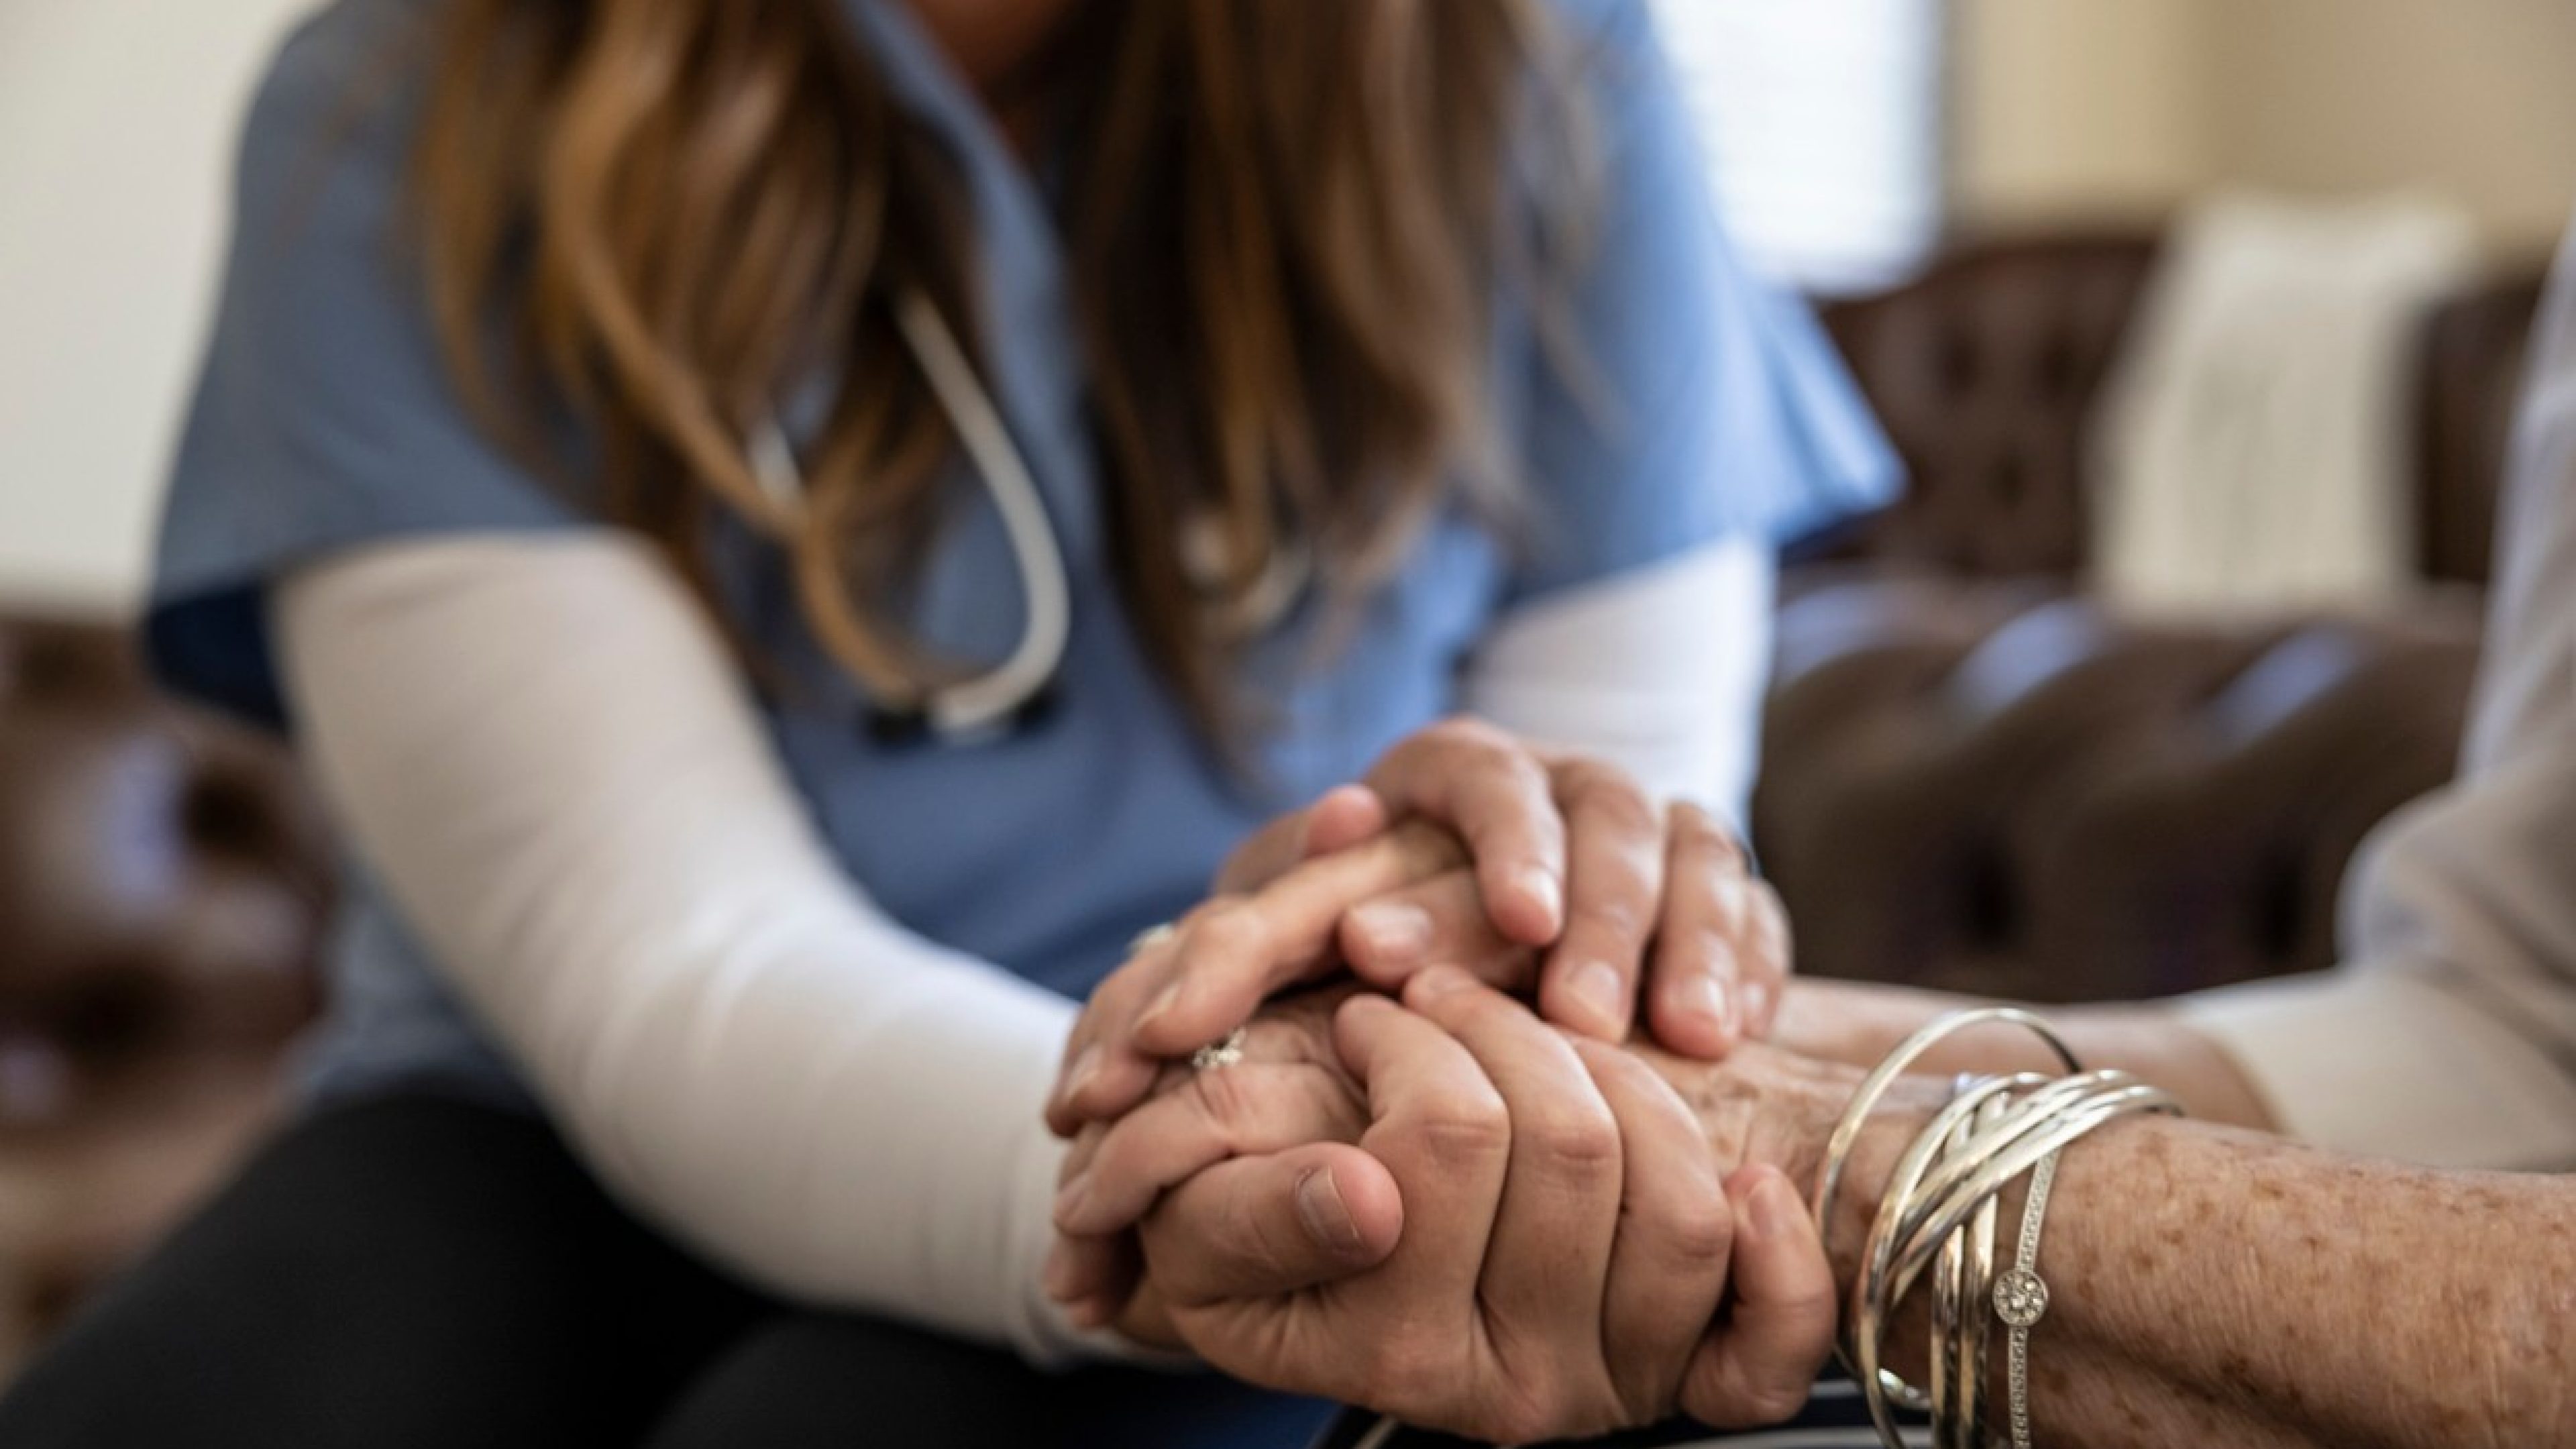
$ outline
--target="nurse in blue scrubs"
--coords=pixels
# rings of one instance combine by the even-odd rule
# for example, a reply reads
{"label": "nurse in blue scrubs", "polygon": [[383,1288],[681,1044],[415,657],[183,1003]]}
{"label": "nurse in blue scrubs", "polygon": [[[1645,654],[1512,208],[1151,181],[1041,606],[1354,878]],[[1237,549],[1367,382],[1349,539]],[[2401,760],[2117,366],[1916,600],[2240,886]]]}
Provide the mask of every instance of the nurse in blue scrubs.
{"label": "nurse in blue scrubs", "polygon": [[[306,752],[350,843],[327,1020],[306,1055],[304,1110],[240,1180],[95,1309],[0,1404],[0,1442],[17,1445],[1302,1444],[1329,1411],[1156,1364],[1066,1313],[1040,1282],[1061,1145],[1041,1123],[1078,1005],[1157,923],[1192,920],[1231,850],[1461,710],[1580,749],[1638,788],[1723,811],[1749,766],[1770,545],[1887,499],[1896,470],[1812,322],[1744,274],[1713,217],[1702,159],[1642,6],[1601,0],[1473,6],[1237,0],[338,0],[295,34],[260,90],[239,161],[237,237],[167,510],[148,639],[171,686],[285,732]],[[1276,885],[1332,921],[1472,857],[1428,792],[1375,858]],[[1626,1021],[1644,967],[1564,958],[1567,997]],[[1553,940],[1587,917],[1581,840],[1527,905]]]}

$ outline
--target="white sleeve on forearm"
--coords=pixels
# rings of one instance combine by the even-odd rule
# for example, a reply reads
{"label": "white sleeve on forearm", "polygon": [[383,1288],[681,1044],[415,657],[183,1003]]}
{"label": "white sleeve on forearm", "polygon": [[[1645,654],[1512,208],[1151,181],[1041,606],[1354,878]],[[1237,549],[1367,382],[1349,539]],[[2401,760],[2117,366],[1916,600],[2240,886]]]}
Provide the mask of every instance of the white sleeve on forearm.
{"label": "white sleeve on forearm", "polygon": [[1465,710],[1526,738],[1602,757],[1624,768],[1661,796],[1700,802],[1739,824],[1744,820],[1758,752],[1760,716],[1772,634],[1774,560],[1767,542],[1737,535],[1646,568],[1544,597],[1506,614],[1477,650],[1462,684]]}
{"label": "white sleeve on forearm", "polygon": [[279,587],[274,616],[301,737],[332,809],[449,977],[521,1066],[585,1161],[633,1208],[754,1281],[800,1300],[882,1313],[1055,1361],[1108,1342],[1074,1333],[1038,1288],[1059,1151],[1040,1115],[1074,1006],[1047,991],[904,931],[867,901],[818,840],[710,623],[670,570],[642,544],[603,533],[414,543],[308,568]]}
{"label": "white sleeve on forearm", "polygon": [[2331,975],[2230,989],[2187,1001],[2192,1020],[2234,1052],[2290,1132],[2322,1145],[2446,1166],[2576,1170],[2576,228],[2569,231],[2536,335],[2499,513],[2497,574],[2459,781],[2383,825],[2346,883],[2345,966]]}

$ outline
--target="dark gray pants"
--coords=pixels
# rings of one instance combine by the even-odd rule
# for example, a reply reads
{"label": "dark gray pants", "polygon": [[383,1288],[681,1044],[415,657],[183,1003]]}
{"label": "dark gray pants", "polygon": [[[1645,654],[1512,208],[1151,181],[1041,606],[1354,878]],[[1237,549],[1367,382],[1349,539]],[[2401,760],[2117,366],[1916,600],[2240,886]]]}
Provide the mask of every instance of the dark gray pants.
{"label": "dark gray pants", "polygon": [[542,1123],[520,1114],[429,1095],[402,1095],[333,1107],[290,1128],[223,1194],[74,1323],[0,1402],[0,1444],[10,1449],[712,1449],[985,1449],[1142,1449],[1204,1445],[1299,1449],[1326,1423],[1328,1407],[1247,1389],[1213,1376],[1102,1370],[1050,1376],[1001,1354],[880,1321],[794,1309],[740,1285],[620,1211]]}

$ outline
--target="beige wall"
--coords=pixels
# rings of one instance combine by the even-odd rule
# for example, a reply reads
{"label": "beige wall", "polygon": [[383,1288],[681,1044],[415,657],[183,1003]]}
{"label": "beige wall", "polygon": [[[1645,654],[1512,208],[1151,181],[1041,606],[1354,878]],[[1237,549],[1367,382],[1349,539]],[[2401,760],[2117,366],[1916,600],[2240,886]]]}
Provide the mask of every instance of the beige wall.
{"label": "beige wall", "polygon": [[2202,180],[2206,113],[2203,19],[2199,0],[1955,0],[1953,24],[1952,180],[1954,208],[1968,224],[2000,225],[2162,211]]}
{"label": "beige wall", "polygon": [[2413,185],[2449,195],[2472,209],[2499,249],[2544,247],[2576,204],[2576,0],[1958,0],[1953,200],[1966,226],[2160,210],[2205,187],[2234,183],[2301,191],[2348,191]]}
{"label": "beige wall", "polygon": [[0,346],[0,598],[121,607],[140,593],[157,499],[201,336],[223,232],[228,171],[241,106],[279,32],[314,0],[0,0]]}

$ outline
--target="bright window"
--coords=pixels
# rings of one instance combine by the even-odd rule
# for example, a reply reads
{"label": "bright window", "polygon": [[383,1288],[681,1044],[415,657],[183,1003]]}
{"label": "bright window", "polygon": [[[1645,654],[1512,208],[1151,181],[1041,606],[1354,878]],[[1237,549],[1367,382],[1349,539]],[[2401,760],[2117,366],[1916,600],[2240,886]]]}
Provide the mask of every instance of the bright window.
{"label": "bright window", "polygon": [[1869,290],[1900,278],[1930,254],[1942,223],[1943,7],[1941,0],[1653,0],[1654,10],[1710,149],[1718,193],[1731,230],[1752,265],[1791,286],[1827,294]]}

